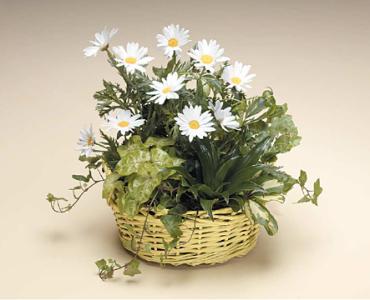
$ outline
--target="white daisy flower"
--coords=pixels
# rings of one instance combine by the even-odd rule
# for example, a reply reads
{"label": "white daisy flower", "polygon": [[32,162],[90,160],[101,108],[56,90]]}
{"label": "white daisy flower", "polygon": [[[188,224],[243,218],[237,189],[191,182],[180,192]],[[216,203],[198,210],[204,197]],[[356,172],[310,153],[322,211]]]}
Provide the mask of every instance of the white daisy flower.
{"label": "white daisy flower", "polygon": [[198,42],[196,49],[191,49],[188,55],[196,61],[195,67],[200,68],[204,67],[211,72],[214,72],[214,66],[219,62],[224,62],[230,59],[221,55],[224,53],[224,49],[219,46],[215,40],[210,40],[209,43],[204,39]]}
{"label": "white daisy flower", "polygon": [[240,62],[236,62],[232,65],[226,67],[223,72],[222,77],[229,85],[230,88],[234,87],[239,91],[245,91],[246,89],[251,87],[249,84],[256,75],[254,74],[248,74],[250,70],[251,66],[249,65],[244,65]]}
{"label": "white daisy flower", "polygon": [[80,131],[80,135],[77,145],[78,143],[78,149],[81,153],[81,155],[83,155],[87,157],[91,157],[94,156],[94,150],[93,148],[95,144],[95,138],[92,126],[88,127],[90,128],[83,129]]}
{"label": "white daisy flower", "polygon": [[158,47],[162,47],[166,56],[171,57],[173,56],[173,53],[179,54],[183,50],[180,48],[190,42],[189,37],[189,30],[182,28],[178,25],[172,24],[162,29],[163,34],[157,34]]}
{"label": "white daisy flower", "polygon": [[177,99],[180,97],[179,96],[176,92],[180,90],[184,85],[185,76],[181,76],[179,77],[177,73],[170,73],[165,80],[163,77],[162,82],[157,81],[153,81],[151,85],[150,86],[155,90],[147,93],[149,95],[153,95],[149,100],[162,105],[166,100],[167,99]]}
{"label": "white daisy flower", "polygon": [[197,137],[201,139],[206,136],[208,132],[215,131],[212,120],[213,119],[211,113],[207,111],[203,113],[201,111],[201,106],[196,106],[194,107],[190,105],[185,107],[182,113],[178,113],[178,117],[175,118],[176,122],[179,126],[181,133],[189,137],[189,141],[192,142],[193,138]]}
{"label": "white daisy flower", "polygon": [[240,126],[239,122],[236,121],[236,117],[231,113],[231,107],[228,107],[224,109],[222,108],[223,104],[220,100],[217,100],[214,106],[212,102],[209,102],[209,108],[213,111],[215,118],[220,124],[222,128],[226,131],[228,131],[227,128],[238,130]]}
{"label": "white daisy flower", "polygon": [[94,46],[90,46],[84,49],[83,48],[84,55],[88,57],[92,56],[96,56],[98,52],[106,49],[107,48],[110,41],[114,35],[118,32],[118,28],[114,28],[110,31],[105,28],[102,32],[95,33],[95,40],[89,42]]}
{"label": "white daisy flower", "polygon": [[124,134],[131,132],[135,129],[133,128],[139,127],[143,125],[145,121],[144,119],[141,119],[141,115],[139,114],[134,115],[130,112],[132,111],[119,109],[118,110],[114,110],[107,118],[107,122],[104,126],[109,130],[115,130],[121,132],[122,135],[126,135]]}
{"label": "white daisy flower", "polygon": [[123,46],[113,47],[113,51],[116,56],[116,61],[118,62],[117,66],[125,66],[125,67],[129,73],[134,73],[136,69],[141,72],[145,73],[145,69],[143,66],[147,65],[151,61],[155,58],[147,56],[148,48],[140,47],[138,43],[127,43],[126,50]]}

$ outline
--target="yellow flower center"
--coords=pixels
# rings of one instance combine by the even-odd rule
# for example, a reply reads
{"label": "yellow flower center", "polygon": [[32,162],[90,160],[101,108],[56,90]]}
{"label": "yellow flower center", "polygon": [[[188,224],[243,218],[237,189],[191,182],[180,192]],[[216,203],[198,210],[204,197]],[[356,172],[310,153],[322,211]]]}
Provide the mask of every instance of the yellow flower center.
{"label": "yellow flower center", "polygon": [[162,89],[162,92],[165,94],[169,93],[170,91],[171,93],[171,88],[170,87],[166,87]]}
{"label": "yellow flower center", "polygon": [[168,40],[168,46],[171,47],[177,47],[179,43],[178,44],[178,40],[176,38],[172,38]]}
{"label": "yellow flower center", "polygon": [[87,145],[89,146],[93,146],[94,144],[94,139],[91,137],[90,136],[87,140]]}
{"label": "yellow flower center", "polygon": [[129,126],[129,122],[125,121],[122,121],[118,123],[118,127],[119,126],[123,128],[128,127]]}
{"label": "yellow flower center", "polygon": [[127,57],[125,60],[126,63],[131,64],[135,64],[137,61],[138,60],[134,57]]}
{"label": "yellow flower center", "polygon": [[192,129],[198,129],[200,126],[199,122],[196,120],[191,120],[189,123],[189,127]]}
{"label": "yellow flower center", "polygon": [[202,55],[200,60],[201,60],[202,63],[207,64],[211,64],[213,61],[213,57],[210,55],[209,55],[206,54]]}
{"label": "yellow flower center", "polygon": [[236,85],[240,84],[241,83],[241,79],[238,77],[232,77],[231,80],[232,83]]}

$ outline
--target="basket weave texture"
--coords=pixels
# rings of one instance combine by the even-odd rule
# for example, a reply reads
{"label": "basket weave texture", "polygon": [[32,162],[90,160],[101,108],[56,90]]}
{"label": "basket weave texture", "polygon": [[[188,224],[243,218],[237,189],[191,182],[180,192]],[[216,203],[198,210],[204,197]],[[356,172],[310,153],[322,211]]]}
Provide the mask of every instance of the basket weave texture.
{"label": "basket weave texture", "polygon": [[[168,243],[172,239],[159,218],[165,213],[158,212],[154,214],[148,214],[145,209],[140,210],[139,214],[132,218],[128,218],[125,214],[121,214],[118,208],[114,203],[110,203],[114,213],[119,231],[120,237],[123,247],[132,252],[135,252],[133,248],[140,248],[138,255],[141,259],[152,262],[168,264],[176,266],[181,265],[189,265],[194,266],[202,264],[213,264],[225,262],[232,258],[242,256],[248,253],[256,244],[257,237],[259,232],[259,226],[252,223],[250,219],[242,212],[234,213],[230,207],[213,211],[214,221],[211,220],[206,211],[190,211],[183,215],[185,219],[180,227],[183,233],[182,237],[175,248],[171,250],[164,256],[165,251],[163,239]],[[137,245],[132,247],[133,236],[136,241],[140,240],[146,217],[147,221],[146,229],[143,234],[141,246]]]}

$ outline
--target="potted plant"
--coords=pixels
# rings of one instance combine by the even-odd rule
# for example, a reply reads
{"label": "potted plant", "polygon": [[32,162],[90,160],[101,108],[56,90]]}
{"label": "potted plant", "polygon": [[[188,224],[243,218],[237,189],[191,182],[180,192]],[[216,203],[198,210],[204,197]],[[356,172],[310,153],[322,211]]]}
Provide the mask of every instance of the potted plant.
{"label": "potted plant", "polygon": [[97,100],[96,110],[104,121],[99,140],[91,127],[82,131],[78,143],[81,153],[79,159],[86,164],[87,175],[72,175],[78,183],[72,190],[74,201],[48,194],[47,199],[55,212],[62,213],[69,211],[89,189],[99,183],[103,183],[102,196],[113,209],[123,247],[135,254],[129,262],[121,264],[112,259],[102,259],[96,262],[101,279],[111,278],[116,270],[123,269],[124,274],[132,276],[139,273],[139,258],[164,264],[180,265],[185,264],[192,265],[221,263],[233,257],[244,255],[255,246],[260,225],[271,235],[278,231],[277,222],[267,207],[270,201],[284,202],[286,193],[298,184],[304,195],[298,202],[310,202],[317,205],[317,199],[322,191],[318,178],[311,189],[306,188],[307,174],[302,170],[297,179],[285,172],[277,163],[278,155],[289,151],[300,143],[301,138],[285,104],[278,104],[271,89],[267,89],[259,96],[249,97],[246,93],[255,75],[250,73],[250,66],[237,61],[233,62],[224,55],[224,51],[215,40],[201,40],[185,53],[184,48],[189,42],[189,31],[177,25],[171,25],[164,28],[162,34],[157,35],[158,47],[162,48],[168,59],[166,66],[152,68],[153,77],[149,77],[146,72],[148,63],[154,59],[147,54],[149,50],[134,43],[111,48],[109,44],[112,37],[117,33],[117,29],[96,33],[92,45],[84,50],[85,56],[95,56],[101,52],[106,54],[109,62],[122,78],[122,83],[103,82],[104,87],[93,96]]}

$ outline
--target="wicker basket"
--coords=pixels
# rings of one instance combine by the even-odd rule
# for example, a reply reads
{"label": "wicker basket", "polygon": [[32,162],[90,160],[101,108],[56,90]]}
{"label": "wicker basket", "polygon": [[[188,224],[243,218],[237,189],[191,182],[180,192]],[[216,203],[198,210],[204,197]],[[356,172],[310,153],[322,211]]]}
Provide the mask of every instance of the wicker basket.
{"label": "wicker basket", "polygon": [[[168,264],[176,266],[181,265],[189,265],[194,266],[202,264],[213,264],[225,262],[232,258],[242,256],[246,254],[255,246],[259,230],[258,225],[253,224],[243,212],[235,213],[230,208],[226,208],[213,211],[214,221],[211,220],[205,211],[199,211],[198,213],[194,211],[188,212],[184,215],[185,219],[180,228],[184,232],[176,247],[168,252],[164,258],[165,248],[164,250],[163,239],[168,242],[172,240],[159,218],[165,213],[148,214],[146,229],[143,234],[142,243],[138,255],[141,259],[152,262]],[[134,252],[132,244],[133,238],[139,242],[147,214],[147,210],[143,209],[132,219],[120,213],[118,207],[114,204],[110,203],[114,212],[122,244],[129,251]]]}

